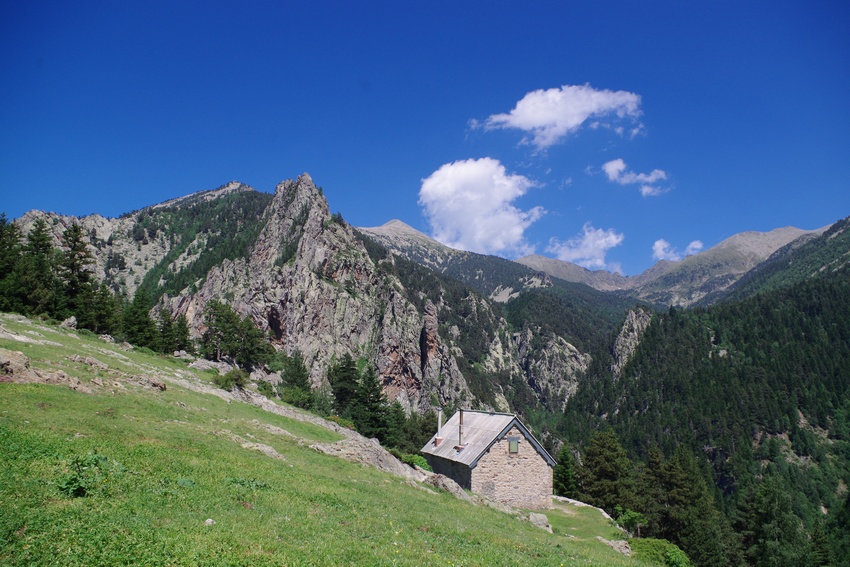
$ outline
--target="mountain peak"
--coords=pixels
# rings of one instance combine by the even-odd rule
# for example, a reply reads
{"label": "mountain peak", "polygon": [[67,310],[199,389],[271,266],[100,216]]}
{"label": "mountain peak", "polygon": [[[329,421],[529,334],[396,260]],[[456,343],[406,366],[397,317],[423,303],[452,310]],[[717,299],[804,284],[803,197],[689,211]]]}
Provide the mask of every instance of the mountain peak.
{"label": "mountain peak", "polygon": [[163,202],[146,208],[145,210],[153,210],[162,208],[166,208],[190,204],[199,201],[209,201],[223,197],[227,195],[243,192],[255,191],[253,188],[236,180],[234,180],[212,190],[204,190]]}

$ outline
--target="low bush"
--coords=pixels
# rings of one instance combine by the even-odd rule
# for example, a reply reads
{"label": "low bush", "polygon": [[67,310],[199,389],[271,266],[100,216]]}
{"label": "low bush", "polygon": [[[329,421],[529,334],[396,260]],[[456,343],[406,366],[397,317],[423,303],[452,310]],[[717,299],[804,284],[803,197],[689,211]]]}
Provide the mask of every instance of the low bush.
{"label": "low bush", "polygon": [[236,368],[223,375],[216,375],[213,379],[216,385],[221,388],[230,391],[232,391],[237,388],[241,389],[247,384],[249,377],[248,373],[244,370]]}
{"label": "low bush", "polygon": [[405,453],[394,448],[392,448],[388,451],[403,462],[413,467],[418,467],[424,470],[432,472],[432,469],[423,456],[418,454],[413,454]]}
{"label": "low bush", "polygon": [[634,538],[629,540],[629,544],[635,558],[642,560],[651,564],[669,567],[691,567],[691,562],[685,553],[676,545],[664,539],[646,538]]}
{"label": "low bush", "polygon": [[90,496],[98,492],[106,492],[110,478],[122,474],[125,469],[118,461],[111,461],[105,456],[94,451],[82,456],[77,456],[70,459],[67,464],[67,472],[60,477],[57,484],[59,491],[65,495],[74,498]]}

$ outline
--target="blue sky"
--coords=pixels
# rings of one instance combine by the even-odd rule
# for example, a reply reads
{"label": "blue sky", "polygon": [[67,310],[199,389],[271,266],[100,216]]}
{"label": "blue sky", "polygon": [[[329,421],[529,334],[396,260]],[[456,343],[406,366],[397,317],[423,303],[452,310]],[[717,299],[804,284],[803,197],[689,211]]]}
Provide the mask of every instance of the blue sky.
{"label": "blue sky", "polygon": [[454,246],[511,257],[533,252],[636,275],[661,258],[675,258],[710,247],[737,232],[791,226],[813,230],[850,214],[850,4],[844,1],[658,2],[426,2],[47,2],[10,0],[0,8],[0,211],[15,219],[30,209],[112,216],[238,179],[260,191],[272,191],[278,182],[308,171],[337,211],[355,226],[377,226],[395,217]]}

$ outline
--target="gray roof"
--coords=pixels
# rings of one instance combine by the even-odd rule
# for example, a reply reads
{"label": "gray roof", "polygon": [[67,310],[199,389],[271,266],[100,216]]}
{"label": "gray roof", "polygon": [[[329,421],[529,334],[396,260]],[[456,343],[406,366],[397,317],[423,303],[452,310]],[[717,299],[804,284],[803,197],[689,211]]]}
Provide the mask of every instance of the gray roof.
{"label": "gray roof", "polygon": [[[480,459],[496,442],[505,437],[515,425],[549,465],[554,467],[555,461],[516,416],[512,414],[467,410],[463,410],[463,449],[458,451],[459,439],[460,411],[456,413],[445,423],[440,431],[431,438],[421,451],[427,454],[464,464],[471,468],[475,467]],[[443,437],[443,441],[437,447],[434,442],[437,436]]]}

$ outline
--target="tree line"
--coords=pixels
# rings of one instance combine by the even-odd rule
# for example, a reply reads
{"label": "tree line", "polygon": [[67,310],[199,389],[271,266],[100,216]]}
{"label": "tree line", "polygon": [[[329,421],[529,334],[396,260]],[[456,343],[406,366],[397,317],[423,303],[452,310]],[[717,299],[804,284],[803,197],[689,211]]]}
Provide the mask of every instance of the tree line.
{"label": "tree line", "polygon": [[59,248],[54,248],[51,229],[43,218],[37,219],[25,238],[16,224],[8,221],[5,214],[0,214],[0,311],[14,312],[29,316],[62,321],[74,316],[77,328],[100,334],[108,334],[137,346],[148,348],[156,352],[171,353],[177,350],[193,350],[187,322],[184,316],[173,317],[166,308],[161,310],[157,321],[149,313],[154,304],[143,290],[130,301],[124,295],[117,295],[104,284],[96,282],[92,270],[94,259],[88,247],[88,237],[79,224],[73,223],[62,232]]}
{"label": "tree line", "polygon": [[[678,543],[701,564],[715,564],[706,548],[710,537],[688,539],[689,528],[677,518],[716,518],[707,534],[718,534],[714,548],[724,552],[730,564],[775,565],[850,565],[850,517],[846,486],[850,481],[850,271],[846,267],[786,288],[766,292],[748,299],[709,308],[656,312],[634,355],[617,380],[611,375],[611,357],[597,356],[556,427],[560,437],[572,441],[578,493],[611,508],[611,502],[644,515],[647,521],[641,533],[659,535]],[[623,490],[611,500],[598,493],[599,485],[578,482],[597,434],[604,429],[617,439],[630,459],[610,458],[611,462],[625,463],[613,484]],[[701,477],[718,516],[713,512],[675,511],[676,481],[682,470]],[[641,485],[641,471],[661,471],[661,476]],[[637,499],[619,498],[633,490]]]}

